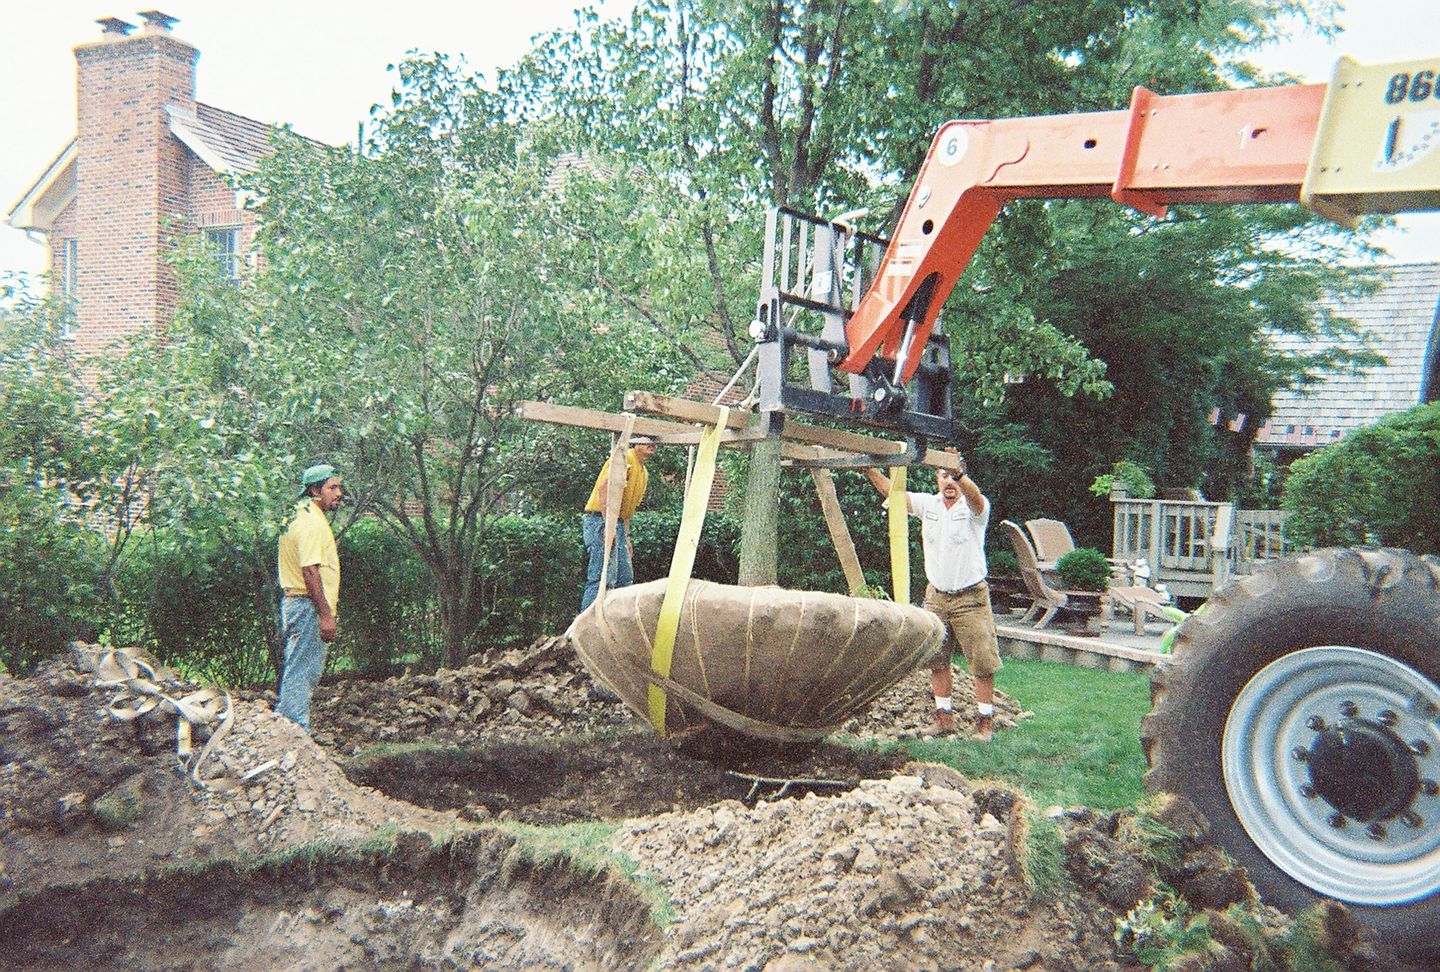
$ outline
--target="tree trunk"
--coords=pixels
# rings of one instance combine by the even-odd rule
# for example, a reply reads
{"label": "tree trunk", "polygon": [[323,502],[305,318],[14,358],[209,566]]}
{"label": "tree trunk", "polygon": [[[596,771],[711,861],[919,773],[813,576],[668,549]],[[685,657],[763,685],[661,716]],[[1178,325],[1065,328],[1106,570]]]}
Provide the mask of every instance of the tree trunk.
{"label": "tree trunk", "polygon": [[747,587],[778,584],[778,546],[777,541],[779,478],[780,474],[781,444],[780,439],[767,439],[757,442],[751,449],[744,518],[742,526],[738,583]]}

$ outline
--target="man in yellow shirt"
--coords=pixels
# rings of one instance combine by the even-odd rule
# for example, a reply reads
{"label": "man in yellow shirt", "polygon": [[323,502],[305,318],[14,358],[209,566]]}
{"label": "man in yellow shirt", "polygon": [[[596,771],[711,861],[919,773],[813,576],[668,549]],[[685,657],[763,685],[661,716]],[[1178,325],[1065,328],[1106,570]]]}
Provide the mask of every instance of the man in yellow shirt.
{"label": "man in yellow shirt", "polygon": [[[634,584],[633,551],[630,541],[629,522],[645,493],[648,483],[648,473],[644,464],[656,453],[657,445],[650,437],[635,436],[626,457],[626,481],[617,518],[615,545],[611,558],[608,588],[613,589]],[[598,596],[604,557],[604,508],[610,463],[608,459],[601,469],[584,510],[582,521],[582,533],[588,556],[587,576],[581,606],[583,612]]]}
{"label": "man in yellow shirt", "polygon": [[324,667],[326,645],[336,637],[340,571],[336,544],[327,515],[337,509],[343,497],[342,480],[331,465],[321,464],[308,467],[301,476],[302,494],[294,515],[278,544],[278,579],[285,596],[282,605],[282,634],[285,640],[284,667],[276,712],[287,717],[309,732],[309,704]]}

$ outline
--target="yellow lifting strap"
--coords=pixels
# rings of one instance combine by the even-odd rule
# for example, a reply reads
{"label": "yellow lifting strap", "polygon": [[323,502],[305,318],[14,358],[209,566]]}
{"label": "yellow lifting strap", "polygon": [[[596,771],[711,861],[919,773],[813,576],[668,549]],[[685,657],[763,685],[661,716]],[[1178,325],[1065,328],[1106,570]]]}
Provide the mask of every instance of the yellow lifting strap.
{"label": "yellow lifting strap", "polygon": [[895,603],[911,604],[911,592],[908,529],[908,500],[906,496],[906,466],[890,468],[890,489],[888,503],[888,519],[893,595]]}
{"label": "yellow lifting strap", "polygon": [[[727,427],[729,409],[721,406],[716,426],[705,429],[698,447],[695,467],[685,497],[681,522],[657,626],[650,669],[663,679],[669,678],[683,600],[692,572],[713,483],[718,449],[722,432]],[[664,736],[667,692],[653,683],[648,686],[647,703],[649,717],[656,731]]]}

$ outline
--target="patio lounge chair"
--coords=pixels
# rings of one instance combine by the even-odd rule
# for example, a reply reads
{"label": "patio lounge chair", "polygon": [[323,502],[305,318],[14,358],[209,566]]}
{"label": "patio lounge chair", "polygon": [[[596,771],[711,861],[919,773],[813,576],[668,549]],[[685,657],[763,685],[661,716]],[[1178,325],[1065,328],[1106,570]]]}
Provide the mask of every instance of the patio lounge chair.
{"label": "patio lounge chair", "polygon": [[1111,587],[1106,594],[1111,609],[1117,606],[1130,610],[1133,618],[1135,635],[1145,634],[1145,623],[1149,616],[1171,624],[1170,619],[1161,608],[1168,600],[1164,594],[1151,588],[1142,586]]}
{"label": "patio lounge chair", "polygon": [[1075,549],[1073,538],[1067,526],[1063,521],[1045,518],[1026,520],[1025,525],[1033,542],[1035,553],[1042,570],[1050,570],[1063,555]]}
{"label": "patio lounge chair", "polygon": [[1000,526],[1010,541],[1018,562],[1020,575],[1033,603],[1021,620],[1024,624],[1041,614],[1035,628],[1045,628],[1060,609],[1067,606],[1069,599],[1067,592],[1050,586],[1042,571],[1034,548],[1023,530],[1012,521],[1002,520]]}

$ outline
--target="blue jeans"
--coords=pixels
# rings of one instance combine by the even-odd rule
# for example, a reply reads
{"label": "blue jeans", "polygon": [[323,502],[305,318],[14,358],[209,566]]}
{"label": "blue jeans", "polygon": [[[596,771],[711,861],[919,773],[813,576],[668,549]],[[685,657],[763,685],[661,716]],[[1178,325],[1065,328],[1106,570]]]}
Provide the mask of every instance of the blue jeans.
{"label": "blue jeans", "polygon": [[286,596],[282,602],[282,633],[285,639],[284,668],[279,699],[275,711],[297,723],[308,735],[310,700],[323,672],[326,647],[320,636],[318,617],[314,604],[308,597]]}
{"label": "blue jeans", "polygon": [[[581,606],[582,612],[591,605],[598,595],[604,558],[604,516],[596,513],[584,513],[582,520],[582,533],[588,556],[587,576]],[[616,525],[615,546],[611,553],[607,590],[628,586],[635,583],[629,549],[627,524],[617,521]]]}

